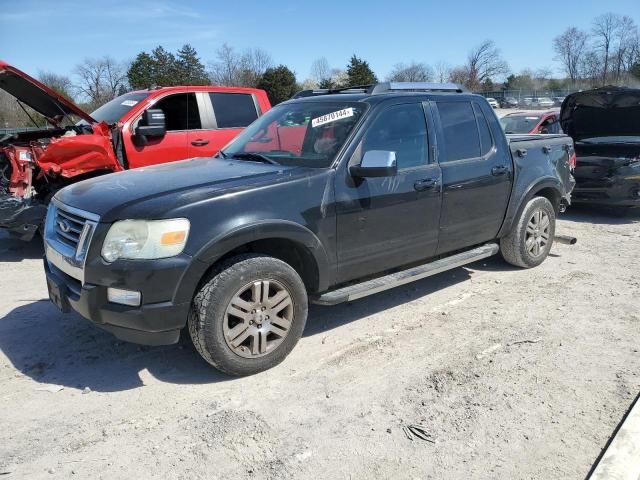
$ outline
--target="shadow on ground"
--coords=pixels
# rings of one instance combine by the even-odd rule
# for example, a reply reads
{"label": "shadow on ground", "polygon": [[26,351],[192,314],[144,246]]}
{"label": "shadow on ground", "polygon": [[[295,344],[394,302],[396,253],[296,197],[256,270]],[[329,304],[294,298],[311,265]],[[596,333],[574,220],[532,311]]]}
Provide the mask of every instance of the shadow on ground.
{"label": "shadow on ground", "polygon": [[611,225],[620,225],[631,224],[640,222],[640,208],[612,207],[605,207],[581,205],[572,205],[567,211],[559,216],[559,219],[583,223]]}
{"label": "shadow on ground", "polygon": [[[180,384],[202,384],[228,381],[234,378],[222,374],[206,364],[187,341],[175,345],[162,347],[147,347],[121,342],[107,332],[101,330],[76,314],[61,314],[47,299],[18,306],[0,320],[0,349],[19,372],[43,384],[52,384],[81,389],[88,387],[93,391],[106,392],[122,391],[139,387],[145,384],[139,372],[146,369],[150,375],[146,375],[150,380]],[[311,336],[331,330],[357,320],[403,304],[470,278],[471,274],[467,269],[461,268],[350,303],[331,307],[311,306],[305,336]]]}
{"label": "shadow on ground", "polygon": [[0,262],[19,262],[25,259],[32,259],[41,258],[44,253],[42,239],[38,234],[31,242],[25,242],[11,237],[4,231],[0,230]]}

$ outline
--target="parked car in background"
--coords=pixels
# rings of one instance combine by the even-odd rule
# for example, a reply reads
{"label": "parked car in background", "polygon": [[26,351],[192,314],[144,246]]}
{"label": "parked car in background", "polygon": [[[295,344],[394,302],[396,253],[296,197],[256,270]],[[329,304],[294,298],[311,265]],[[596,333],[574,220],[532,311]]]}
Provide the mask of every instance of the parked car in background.
{"label": "parked car in background", "polygon": [[514,97],[506,97],[502,99],[501,98],[500,104],[501,108],[517,108],[519,104],[518,100]]}
{"label": "parked car in background", "polygon": [[30,240],[42,223],[49,200],[60,188],[80,180],[113,172],[194,157],[211,156],[271,107],[264,90],[205,86],[187,86],[156,88],[126,93],[105,104],[90,114],[17,68],[0,61],[0,87],[44,117],[52,127],[5,135],[0,140],[0,226],[23,240]]}
{"label": "parked car in background", "polygon": [[[272,367],[282,361],[295,346],[305,327],[309,302],[330,305],[347,302],[500,253],[511,264],[526,268],[542,264],[554,241],[556,216],[569,202],[572,183],[569,167],[573,141],[565,136],[504,136],[493,110],[482,96],[467,93],[459,86],[392,82],[365,88],[305,91],[268,111],[214,157],[194,159],[91,179],[59,190],[50,205],[45,232],[45,267],[50,298],[62,311],[75,311],[124,340],[155,345],[175,343],[185,325],[199,354],[212,365],[233,375],[249,375]],[[68,238],[61,229],[65,223],[87,233],[81,238]]]}
{"label": "parked car in background", "polygon": [[538,97],[536,104],[538,107],[545,108],[550,108],[554,106],[554,102],[551,98],[547,97],[540,97],[539,99]]}
{"label": "parked car in background", "polygon": [[561,106],[563,102],[566,97],[562,96],[558,97],[552,97],[553,103],[554,101],[554,106],[559,107]]}
{"label": "parked car in background", "polygon": [[536,112],[516,112],[505,115],[499,120],[506,134],[558,134],[563,133],[560,127],[559,118],[559,111],[550,111],[542,113]]}
{"label": "parked car in background", "polygon": [[563,104],[560,115],[560,120],[563,130],[574,139],[577,158],[577,163],[574,175],[576,180],[575,199],[577,203],[593,204],[609,206],[640,207],[640,89],[617,87],[603,87],[569,95]]}
{"label": "parked car in background", "polygon": [[486,99],[490,106],[495,109],[499,108],[499,105],[496,99],[491,97],[487,97]]}
{"label": "parked car in background", "polygon": [[519,102],[519,106],[531,107],[533,105],[534,101],[535,100],[531,97],[522,97]]}

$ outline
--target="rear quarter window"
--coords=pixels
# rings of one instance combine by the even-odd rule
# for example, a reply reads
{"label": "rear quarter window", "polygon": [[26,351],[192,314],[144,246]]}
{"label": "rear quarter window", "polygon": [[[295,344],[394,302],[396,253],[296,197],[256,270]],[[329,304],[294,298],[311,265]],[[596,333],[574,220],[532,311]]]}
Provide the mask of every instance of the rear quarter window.
{"label": "rear quarter window", "polygon": [[483,156],[490,152],[493,147],[493,140],[489,128],[487,120],[479,104],[473,102],[473,108],[477,118],[479,133],[480,133],[481,155]]}
{"label": "rear quarter window", "polygon": [[232,93],[209,93],[214,111],[218,128],[245,128],[258,118],[258,114],[254,100],[252,95],[248,94]]}

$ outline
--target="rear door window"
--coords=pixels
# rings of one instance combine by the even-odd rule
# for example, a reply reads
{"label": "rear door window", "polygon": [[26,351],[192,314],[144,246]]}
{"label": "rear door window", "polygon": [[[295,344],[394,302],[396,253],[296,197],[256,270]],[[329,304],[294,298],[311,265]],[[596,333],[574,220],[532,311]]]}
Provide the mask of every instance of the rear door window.
{"label": "rear door window", "polygon": [[259,117],[252,94],[228,93],[209,93],[212,102],[218,128],[242,128],[246,127]]}
{"label": "rear door window", "polygon": [[170,95],[160,100],[152,108],[162,109],[165,115],[166,131],[181,131],[186,130],[201,129],[201,121],[196,98],[194,93],[186,93],[180,94]]}
{"label": "rear door window", "polygon": [[480,157],[481,155],[479,132],[471,102],[453,102],[440,101],[436,102],[443,130],[445,149],[444,155],[440,155],[440,162],[447,162]]}

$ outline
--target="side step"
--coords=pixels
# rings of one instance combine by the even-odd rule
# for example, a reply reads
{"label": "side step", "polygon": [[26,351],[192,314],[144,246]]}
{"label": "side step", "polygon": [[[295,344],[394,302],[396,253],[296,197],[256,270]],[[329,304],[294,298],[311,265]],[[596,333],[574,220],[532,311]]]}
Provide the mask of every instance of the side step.
{"label": "side step", "polygon": [[489,243],[468,251],[437,260],[429,263],[356,284],[325,293],[320,296],[311,299],[311,303],[323,305],[333,305],[354,300],[409,283],[492,256],[498,253],[500,247],[494,243]]}

